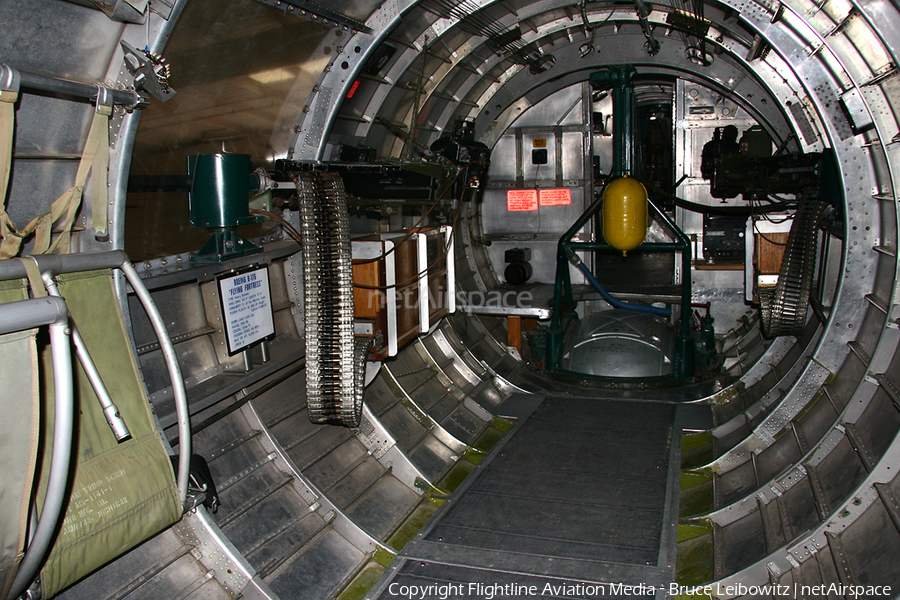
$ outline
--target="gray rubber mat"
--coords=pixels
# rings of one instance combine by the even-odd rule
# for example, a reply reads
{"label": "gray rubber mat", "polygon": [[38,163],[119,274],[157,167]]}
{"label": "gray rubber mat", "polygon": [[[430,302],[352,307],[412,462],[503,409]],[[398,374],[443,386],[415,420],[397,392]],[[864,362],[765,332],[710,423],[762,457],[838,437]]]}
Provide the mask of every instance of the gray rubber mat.
{"label": "gray rubber mat", "polygon": [[[418,537],[409,543],[381,584],[420,581],[477,584],[452,598],[479,598],[477,583],[504,581],[542,587],[553,580],[558,584],[597,583],[661,588],[672,580],[675,515],[672,499],[679,454],[673,446],[675,406],[664,404],[549,396],[460,488]],[[630,588],[631,595],[654,595],[651,589]],[[374,592],[384,598],[393,597],[382,584]],[[581,597],[574,587],[560,597]]]}

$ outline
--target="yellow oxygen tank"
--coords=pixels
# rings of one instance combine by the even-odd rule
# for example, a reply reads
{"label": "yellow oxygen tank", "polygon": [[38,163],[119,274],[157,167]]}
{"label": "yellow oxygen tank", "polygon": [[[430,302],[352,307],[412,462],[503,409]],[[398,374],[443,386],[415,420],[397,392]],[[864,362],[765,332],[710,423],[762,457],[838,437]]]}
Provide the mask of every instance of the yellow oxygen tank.
{"label": "yellow oxygen tank", "polygon": [[648,194],[644,186],[636,179],[627,176],[623,176],[610,182],[603,191],[602,224],[603,235],[607,243],[616,249],[622,251],[623,255],[642,244],[646,236],[648,227]]}

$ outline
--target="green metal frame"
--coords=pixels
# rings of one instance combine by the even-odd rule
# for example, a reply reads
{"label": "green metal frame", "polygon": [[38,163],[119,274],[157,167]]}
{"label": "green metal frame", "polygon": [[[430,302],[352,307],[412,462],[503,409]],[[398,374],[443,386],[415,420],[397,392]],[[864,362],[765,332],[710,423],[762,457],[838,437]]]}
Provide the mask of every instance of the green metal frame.
{"label": "green metal frame", "polygon": [[[607,70],[592,73],[589,80],[594,88],[611,88],[613,103],[613,151],[611,175],[616,178],[625,175],[632,175],[633,170],[634,150],[633,138],[634,126],[634,101],[635,94],[632,79],[637,70],[631,65],[612,67]],[[627,107],[624,111],[621,107]]]}
{"label": "green metal frame", "polygon": [[[560,239],[557,250],[557,267],[550,330],[545,364],[548,371],[566,374],[559,366],[561,349],[565,332],[564,321],[573,315],[574,300],[569,265],[571,256],[579,250],[592,251],[616,250],[606,242],[583,242],[573,241],[573,237],[601,210],[602,197],[591,205]],[[643,251],[682,252],[681,314],[674,352],[673,377],[677,379],[687,379],[694,375],[695,364],[692,314],[690,309],[692,289],[690,276],[692,259],[692,249],[690,239],[669,217],[652,202],[648,201],[650,208],[678,240],[674,242],[645,242],[631,252]],[[578,373],[567,373],[574,376],[592,378],[587,375]],[[565,312],[562,308],[565,301]]]}
{"label": "green metal frame", "polygon": [[[565,331],[564,321],[575,318],[571,278],[569,269],[570,259],[578,250],[591,251],[616,250],[606,242],[574,242],[573,237],[602,209],[602,194],[575,222],[559,240],[557,252],[557,265],[550,331],[546,346],[545,366],[548,371],[574,377],[601,380],[605,378],[567,371],[560,368],[560,357]],[[680,326],[676,338],[673,361],[673,374],[665,379],[687,379],[695,374],[695,353],[691,307],[691,274],[692,251],[690,240],[670,218],[652,202],[648,200],[650,208],[678,239],[674,242],[645,242],[632,251],[669,251],[682,253],[682,282]],[[636,72],[634,67],[626,65],[591,74],[590,81],[596,87],[611,87],[613,96],[613,176],[631,175],[634,151],[631,137],[634,115],[634,86],[632,79]]]}

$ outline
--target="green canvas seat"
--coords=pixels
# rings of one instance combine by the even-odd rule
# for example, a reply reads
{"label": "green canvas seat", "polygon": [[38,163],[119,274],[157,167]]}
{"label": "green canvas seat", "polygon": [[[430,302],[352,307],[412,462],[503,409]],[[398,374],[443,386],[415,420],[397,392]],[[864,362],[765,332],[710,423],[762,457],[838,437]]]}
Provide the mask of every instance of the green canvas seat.
{"label": "green canvas seat", "polygon": [[[43,595],[48,598],[177,521],[182,512],[173,469],[155,422],[116,294],[111,272],[105,269],[59,275],[57,279],[60,292],[108,391],[130,431],[132,437],[122,442],[117,441],[107,422],[92,386],[79,361],[73,359],[75,415],[71,489],[56,537],[40,574]],[[41,418],[37,429],[41,441],[34,480],[37,487],[35,496],[39,514],[46,491],[52,445],[54,384],[50,348],[38,335],[37,342]],[[25,403],[23,395],[16,392],[14,401]],[[10,393],[5,391],[3,401],[8,402]],[[0,576],[8,569],[5,561]],[[9,423],[3,423],[4,437]]]}
{"label": "green canvas seat", "polygon": [[[0,488],[0,553],[0,597],[5,598],[22,557],[26,538],[28,511],[37,452],[39,418],[38,369],[36,338],[38,330],[32,329],[0,335],[0,377],[4,390],[0,397],[0,410],[4,416],[0,446],[0,480],[3,484]],[[22,280],[0,282],[0,304],[24,300],[28,297],[27,284]]]}

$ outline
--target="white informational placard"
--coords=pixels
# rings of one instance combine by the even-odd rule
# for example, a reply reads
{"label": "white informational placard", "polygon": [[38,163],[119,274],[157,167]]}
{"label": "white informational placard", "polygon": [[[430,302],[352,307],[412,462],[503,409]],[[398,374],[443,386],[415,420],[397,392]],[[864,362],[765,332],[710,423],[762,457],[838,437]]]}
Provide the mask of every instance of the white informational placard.
{"label": "white informational placard", "polygon": [[267,268],[263,267],[257,269],[218,277],[218,283],[229,356],[235,354],[258,342],[274,335],[274,322]]}

